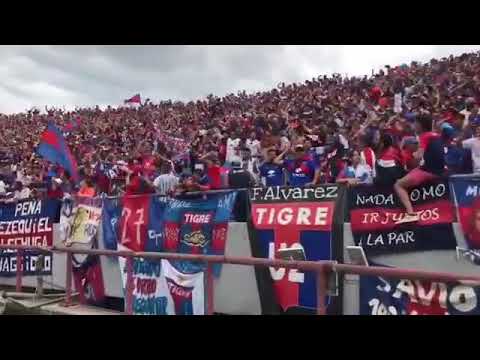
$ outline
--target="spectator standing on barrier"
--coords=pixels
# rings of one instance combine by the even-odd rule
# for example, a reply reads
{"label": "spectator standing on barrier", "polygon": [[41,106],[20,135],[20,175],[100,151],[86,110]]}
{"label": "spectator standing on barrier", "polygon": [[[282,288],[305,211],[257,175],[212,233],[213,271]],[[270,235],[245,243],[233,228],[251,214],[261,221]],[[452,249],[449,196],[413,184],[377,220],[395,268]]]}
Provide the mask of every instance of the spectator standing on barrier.
{"label": "spectator standing on barrier", "polygon": [[421,185],[426,182],[438,179],[445,171],[445,158],[443,142],[439,134],[432,131],[433,125],[433,120],[431,116],[427,114],[422,114],[415,119],[416,130],[419,135],[419,140],[420,148],[414,155],[415,158],[421,160],[421,165],[413,170],[395,183],[394,189],[406,210],[405,216],[397,222],[397,224],[415,222],[419,220],[419,215],[414,211],[409,196],[408,190]]}

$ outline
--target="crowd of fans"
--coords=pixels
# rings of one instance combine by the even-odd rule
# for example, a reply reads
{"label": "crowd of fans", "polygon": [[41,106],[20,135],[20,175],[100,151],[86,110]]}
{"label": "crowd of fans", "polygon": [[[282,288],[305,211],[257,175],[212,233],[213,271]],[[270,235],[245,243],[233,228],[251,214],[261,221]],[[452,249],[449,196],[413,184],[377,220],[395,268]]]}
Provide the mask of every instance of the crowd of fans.
{"label": "crowd of fans", "polygon": [[[177,192],[202,191],[230,187],[237,188],[258,185],[280,185],[307,186],[323,183],[341,182],[351,185],[372,183],[394,187],[409,214],[404,221],[415,221],[415,215],[408,200],[407,189],[441,175],[480,172],[480,52],[394,67],[386,67],[370,77],[321,76],[300,84],[281,84],[269,91],[252,94],[241,92],[220,98],[212,95],[203,100],[189,103],[166,101],[155,104],[147,99],[139,108],[85,108],[68,111],[46,108],[44,114],[36,110],[0,118],[0,159],[1,169],[0,194],[6,202],[33,196],[61,197],[77,192],[84,196],[153,193],[168,195]],[[48,120],[63,130],[71,150],[79,165],[81,184],[74,184],[63,169],[40,158],[35,151]]]}

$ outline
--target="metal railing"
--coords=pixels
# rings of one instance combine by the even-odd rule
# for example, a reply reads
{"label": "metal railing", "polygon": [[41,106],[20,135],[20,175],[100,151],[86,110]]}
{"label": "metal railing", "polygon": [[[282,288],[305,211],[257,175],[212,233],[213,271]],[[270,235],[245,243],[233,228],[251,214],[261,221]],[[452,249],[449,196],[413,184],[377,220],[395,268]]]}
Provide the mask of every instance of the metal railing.
{"label": "metal railing", "polygon": [[441,272],[420,271],[420,270],[341,264],[331,261],[295,261],[275,260],[262,258],[209,255],[196,255],[173,253],[139,252],[90,249],[76,249],[53,247],[48,248],[36,247],[0,245],[0,250],[17,250],[16,285],[16,292],[22,292],[22,260],[24,251],[36,251],[46,253],[66,253],[66,299],[63,306],[72,306],[72,254],[79,254],[115,257],[125,257],[127,276],[125,290],[125,313],[129,315],[133,314],[133,258],[141,258],[155,260],[165,259],[172,260],[203,261],[207,263],[206,280],[207,314],[212,316],[215,307],[214,300],[214,281],[212,269],[212,264],[216,263],[237,265],[284,268],[316,272],[317,308],[315,312],[319,315],[326,315],[326,304],[328,276],[333,272],[345,274],[363,275],[402,279],[432,281],[448,283],[459,283],[478,286],[480,282],[480,276],[472,276]]}

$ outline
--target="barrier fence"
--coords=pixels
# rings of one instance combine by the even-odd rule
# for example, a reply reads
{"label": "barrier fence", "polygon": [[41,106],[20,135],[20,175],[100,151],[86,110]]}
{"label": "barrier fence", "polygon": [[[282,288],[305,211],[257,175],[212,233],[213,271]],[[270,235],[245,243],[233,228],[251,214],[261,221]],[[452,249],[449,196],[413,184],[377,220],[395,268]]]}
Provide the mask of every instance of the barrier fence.
{"label": "barrier fence", "polygon": [[328,277],[332,273],[386,277],[391,278],[430,281],[449,283],[456,283],[473,286],[480,286],[480,276],[472,276],[441,272],[433,272],[408,269],[341,264],[331,261],[297,261],[273,260],[261,258],[208,255],[196,255],[172,253],[140,252],[87,249],[74,249],[53,247],[49,248],[20,246],[0,245],[1,250],[17,250],[16,285],[16,292],[22,292],[22,260],[24,251],[36,251],[44,253],[66,253],[66,298],[63,306],[72,306],[72,254],[78,254],[117,257],[125,257],[127,262],[127,282],[125,292],[125,313],[129,315],[133,314],[133,258],[141,258],[155,260],[167,259],[172,260],[204,261],[208,264],[206,280],[207,310],[207,315],[213,315],[215,306],[214,301],[214,284],[211,264],[216,263],[238,265],[268,267],[277,267],[316,272],[317,292],[317,307],[316,311],[318,315],[326,315],[325,300],[327,296],[327,289]]}

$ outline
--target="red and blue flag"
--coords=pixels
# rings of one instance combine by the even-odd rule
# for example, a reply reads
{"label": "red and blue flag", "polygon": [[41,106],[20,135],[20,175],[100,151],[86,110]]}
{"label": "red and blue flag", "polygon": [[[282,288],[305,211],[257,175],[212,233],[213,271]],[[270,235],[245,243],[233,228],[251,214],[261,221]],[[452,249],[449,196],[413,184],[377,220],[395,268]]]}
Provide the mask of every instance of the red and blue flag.
{"label": "red and blue flag", "polygon": [[141,102],[141,98],[140,94],[136,94],[136,95],[129,99],[124,100],[124,103],[127,104],[134,104],[132,103],[140,104]]}
{"label": "red and blue flag", "polygon": [[47,129],[42,134],[40,143],[37,149],[37,153],[45,159],[61,166],[68,171],[70,175],[76,183],[79,179],[77,163],[70,150],[61,131],[52,123],[49,123]]}

